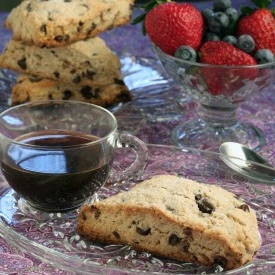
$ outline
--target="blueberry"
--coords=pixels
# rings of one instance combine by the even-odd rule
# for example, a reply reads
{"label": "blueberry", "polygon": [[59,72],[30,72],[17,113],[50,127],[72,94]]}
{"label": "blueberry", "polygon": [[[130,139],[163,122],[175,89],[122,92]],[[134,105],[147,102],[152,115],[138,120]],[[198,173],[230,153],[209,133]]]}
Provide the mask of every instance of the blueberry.
{"label": "blueberry", "polygon": [[238,45],[237,44],[237,38],[235,36],[231,35],[228,35],[226,36],[222,39],[223,41],[228,43],[234,46]]}
{"label": "blueberry", "polygon": [[219,35],[211,32],[206,32],[204,35],[204,41],[220,41],[221,39]]}
{"label": "blueberry", "polygon": [[202,11],[202,15],[206,22],[214,15],[214,11],[211,9],[209,8],[207,8]]}
{"label": "blueberry", "polygon": [[255,47],[255,42],[252,36],[245,34],[238,37],[237,42],[237,47],[243,51],[247,53],[250,53],[254,51]]}
{"label": "blueberry", "polygon": [[224,11],[232,6],[232,4],[230,0],[215,0],[213,4],[214,10],[215,11]]}
{"label": "blueberry", "polygon": [[272,51],[268,49],[261,49],[257,51],[254,56],[255,59],[258,64],[263,64],[271,62],[274,62],[275,60],[275,59],[274,55]]}
{"label": "blueberry", "polygon": [[221,33],[227,28],[228,28],[229,24],[229,19],[227,15],[223,12],[215,12],[211,18],[209,18],[208,22],[208,26],[209,28],[212,32],[220,34]]}
{"label": "blueberry", "polygon": [[238,12],[236,9],[232,8],[227,8],[229,9],[226,9],[224,13],[228,16],[230,24],[231,23],[233,23],[237,21],[239,17]]}
{"label": "blueberry", "polygon": [[192,47],[188,46],[181,46],[176,50],[175,55],[175,57],[186,60],[195,62],[197,59],[197,54],[195,50]]}

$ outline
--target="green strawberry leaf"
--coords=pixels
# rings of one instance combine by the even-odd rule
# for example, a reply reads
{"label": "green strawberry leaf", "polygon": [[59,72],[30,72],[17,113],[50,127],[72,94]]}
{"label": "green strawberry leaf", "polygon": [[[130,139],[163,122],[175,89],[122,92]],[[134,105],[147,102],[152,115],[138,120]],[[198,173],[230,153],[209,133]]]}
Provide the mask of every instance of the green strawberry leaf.
{"label": "green strawberry leaf", "polygon": [[144,23],[145,18],[147,13],[154,8],[159,5],[168,2],[174,2],[171,0],[150,0],[144,5],[140,8],[146,12],[133,19],[134,20],[130,23],[133,25],[135,25],[139,23],[142,23],[142,32],[145,36],[146,35],[146,31]]}
{"label": "green strawberry leaf", "polygon": [[242,7],[240,8],[242,15],[248,15],[252,13],[252,12],[256,10],[250,7],[245,6],[247,7]]}
{"label": "green strawberry leaf", "polygon": [[272,2],[272,0],[251,0],[251,2],[258,8],[252,8],[247,6],[243,7],[240,8],[241,11],[243,15],[248,15],[255,11],[256,9],[261,8],[267,8]]}
{"label": "green strawberry leaf", "polygon": [[145,17],[146,17],[146,13],[144,13],[140,15],[133,19],[134,20],[130,23],[133,25],[138,24],[140,22],[144,21]]}
{"label": "green strawberry leaf", "polygon": [[238,25],[238,20],[236,21],[231,23],[225,31],[224,36],[229,35],[234,35],[236,34],[236,30]]}
{"label": "green strawberry leaf", "polygon": [[257,7],[262,8],[267,8],[272,2],[272,0],[251,0],[251,2],[255,4]]}

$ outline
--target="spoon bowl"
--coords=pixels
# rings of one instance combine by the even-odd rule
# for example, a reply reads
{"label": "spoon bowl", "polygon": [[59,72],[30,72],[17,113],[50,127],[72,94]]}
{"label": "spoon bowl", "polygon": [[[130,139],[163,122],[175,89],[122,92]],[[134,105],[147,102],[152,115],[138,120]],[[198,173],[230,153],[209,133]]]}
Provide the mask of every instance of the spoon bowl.
{"label": "spoon bowl", "polygon": [[250,179],[255,180],[259,182],[270,184],[275,184],[275,168],[265,159],[253,150],[239,143],[233,142],[225,142],[220,145],[219,150],[221,154],[221,158],[225,164],[235,171]]}

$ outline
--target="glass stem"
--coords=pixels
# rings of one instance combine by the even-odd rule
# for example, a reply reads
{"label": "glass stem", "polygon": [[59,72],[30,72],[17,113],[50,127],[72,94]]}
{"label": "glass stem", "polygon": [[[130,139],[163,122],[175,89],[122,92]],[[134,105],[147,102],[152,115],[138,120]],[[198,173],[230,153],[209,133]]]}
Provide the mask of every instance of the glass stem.
{"label": "glass stem", "polygon": [[222,128],[234,126],[238,122],[237,117],[237,107],[216,107],[200,104],[197,109],[197,113],[200,117],[201,121],[210,126],[215,127],[220,127]]}

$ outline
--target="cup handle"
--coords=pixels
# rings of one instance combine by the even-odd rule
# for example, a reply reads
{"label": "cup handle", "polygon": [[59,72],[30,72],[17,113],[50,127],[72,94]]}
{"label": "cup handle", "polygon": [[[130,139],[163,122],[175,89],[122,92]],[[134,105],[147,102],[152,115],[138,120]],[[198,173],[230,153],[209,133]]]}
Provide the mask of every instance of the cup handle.
{"label": "cup handle", "polygon": [[[148,152],[146,144],[135,136],[128,134],[120,134],[118,139],[116,148],[115,153],[116,157],[118,155],[117,160],[115,156],[115,162],[119,164],[113,166],[109,180],[113,182],[121,182],[138,177],[142,174],[145,167],[148,156]],[[125,151],[126,147],[131,149],[131,155],[135,154],[135,160],[129,159],[125,160],[126,156],[125,157],[125,153],[121,156],[117,153],[120,151]],[[128,167],[121,167],[118,169],[114,168],[122,162],[126,162]]]}

